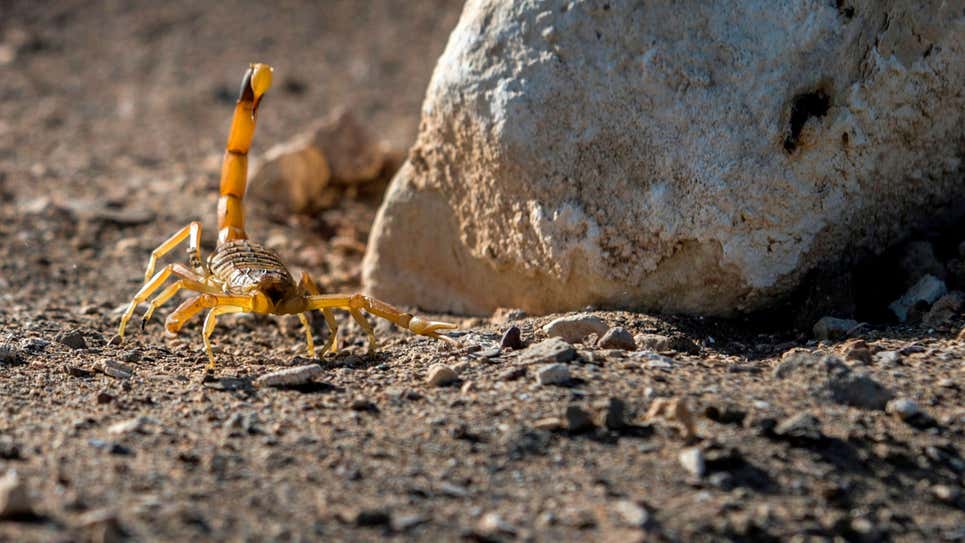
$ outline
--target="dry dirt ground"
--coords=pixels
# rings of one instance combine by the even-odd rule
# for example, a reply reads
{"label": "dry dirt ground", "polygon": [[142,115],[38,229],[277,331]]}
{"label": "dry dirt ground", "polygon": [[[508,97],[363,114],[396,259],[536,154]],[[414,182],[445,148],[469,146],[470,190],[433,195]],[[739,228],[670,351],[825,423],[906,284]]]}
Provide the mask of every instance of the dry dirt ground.
{"label": "dry dirt ground", "polygon": [[[461,324],[457,347],[378,325],[384,349],[368,357],[360,328],[345,322],[342,353],[319,360],[325,371],[313,383],[285,388],[257,388],[255,377],[305,363],[301,331],[293,320],[244,316],[222,318],[214,337],[221,367],[207,378],[198,322],[187,326],[178,339],[164,339],[158,320],[120,345],[112,343],[121,307],[139,286],[147,254],[165,237],[194,218],[206,221],[205,250],[211,250],[219,162],[238,78],[249,60],[271,62],[276,67],[276,86],[265,100],[253,153],[284,140],[336,106],[349,106],[395,148],[405,149],[415,135],[422,92],[461,6],[457,0],[220,3],[172,2],[21,2],[0,0],[0,474],[15,470],[32,512],[10,514],[11,478],[0,481],[0,541],[163,540],[367,540],[574,541],[777,540],[932,541],[965,539],[963,508],[963,359],[959,315],[931,326],[869,324],[850,333],[864,340],[815,342],[809,330],[760,319],[731,322],[594,311],[607,325],[670,338],[633,352],[595,347],[591,337],[540,356],[547,317],[531,318],[509,311],[485,320],[440,316]],[[316,217],[270,221],[252,201],[249,232],[276,247],[297,269],[307,269],[329,290],[358,288],[358,266],[376,201],[350,201]],[[554,356],[566,361],[570,378],[541,385],[542,364]],[[442,387],[425,382],[429,367],[438,362],[456,369],[457,381]],[[914,400],[921,413],[905,417],[886,412],[885,401]],[[528,349],[498,349],[502,333],[515,324]],[[678,416],[645,417],[653,405],[677,398]],[[688,412],[697,435],[686,436]]]}

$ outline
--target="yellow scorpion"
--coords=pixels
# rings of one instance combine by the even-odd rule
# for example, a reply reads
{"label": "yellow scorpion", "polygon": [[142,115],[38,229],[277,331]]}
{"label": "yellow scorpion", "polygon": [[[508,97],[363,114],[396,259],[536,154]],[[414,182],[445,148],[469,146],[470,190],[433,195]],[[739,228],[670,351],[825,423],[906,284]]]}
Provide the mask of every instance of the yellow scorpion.
{"label": "yellow scorpion", "polygon": [[[314,343],[306,312],[317,309],[322,311],[330,332],[323,352],[336,352],[338,327],[332,310],[338,308],[347,310],[368,335],[370,354],[376,349],[377,343],[372,326],[364,316],[362,310],[383,318],[417,334],[453,342],[451,338],[441,335],[438,331],[457,328],[453,324],[427,320],[404,312],[386,303],[362,294],[321,294],[310,276],[303,272],[297,284],[277,253],[248,239],[244,227],[243,198],[246,190],[247,156],[254,133],[257,110],[262,98],[271,85],[273,69],[268,65],[255,62],[245,73],[232,120],[222,167],[218,213],[219,236],[216,249],[203,261],[200,253],[201,223],[195,221],[181,229],[152,252],[147,265],[144,284],[134,296],[120,322],[118,336],[123,339],[125,327],[139,304],[145,301],[173,275],[179,278],[151,300],[142,320],[142,327],[157,308],[183,289],[199,292],[176,308],[165,320],[166,334],[175,336],[186,322],[204,309],[208,309],[202,333],[210,369],[216,367],[210,339],[218,315],[243,312],[280,315],[297,314],[305,329],[309,356],[316,357]],[[157,260],[187,239],[190,267],[179,263],[168,264],[155,274]]]}

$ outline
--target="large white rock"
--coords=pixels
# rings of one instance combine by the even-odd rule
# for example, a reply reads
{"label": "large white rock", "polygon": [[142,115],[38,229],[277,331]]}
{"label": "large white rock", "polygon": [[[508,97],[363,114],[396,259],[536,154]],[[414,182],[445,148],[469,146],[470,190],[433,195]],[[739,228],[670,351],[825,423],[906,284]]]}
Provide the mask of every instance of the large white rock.
{"label": "large white rock", "polygon": [[965,134],[965,54],[965,17],[955,2],[884,0],[751,0],[732,2],[470,0],[435,70],[424,104],[420,135],[405,166],[395,178],[374,227],[363,273],[368,292],[384,299],[440,311],[487,313],[498,307],[518,307],[532,313],[575,309],[589,304],[719,314],[760,307],[796,286],[806,272],[856,249],[884,249],[913,223],[965,194],[961,165]]}

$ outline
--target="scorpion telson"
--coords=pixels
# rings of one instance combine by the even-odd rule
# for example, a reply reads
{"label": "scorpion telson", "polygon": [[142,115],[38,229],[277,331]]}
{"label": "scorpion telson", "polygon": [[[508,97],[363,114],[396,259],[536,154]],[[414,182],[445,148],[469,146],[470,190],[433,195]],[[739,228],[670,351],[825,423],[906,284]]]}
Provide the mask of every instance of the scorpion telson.
{"label": "scorpion telson", "polygon": [[[383,318],[417,334],[453,342],[438,331],[457,328],[453,324],[426,320],[404,312],[386,303],[359,293],[322,295],[308,273],[303,273],[297,283],[278,255],[273,251],[248,240],[244,225],[243,198],[246,190],[247,156],[254,132],[258,107],[272,80],[272,67],[258,62],[250,66],[244,77],[232,120],[222,167],[218,208],[218,241],[216,249],[203,261],[200,251],[201,223],[195,221],[181,229],[152,252],[145,273],[145,283],[134,296],[120,322],[118,334],[122,339],[127,324],[139,304],[146,301],[173,275],[179,278],[151,300],[142,320],[142,327],[157,308],[183,289],[199,293],[177,307],[165,320],[165,331],[174,336],[190,318],[207,309],[202,332],[210,369],[216,364],[209,340],[219,314],[244,312],[282,315],[297,314],[305,329],[309,356],[315,357],[315,350],[306,312],[320,309],[331,332],[323,351],[337,351],[337,324],[332,309],[346,309],[367,334],[370,354],[378,345],[372,327],[361,310]],[[186,240],[190,267],[181,264],[168,264],[155,274],[156,261]]]}

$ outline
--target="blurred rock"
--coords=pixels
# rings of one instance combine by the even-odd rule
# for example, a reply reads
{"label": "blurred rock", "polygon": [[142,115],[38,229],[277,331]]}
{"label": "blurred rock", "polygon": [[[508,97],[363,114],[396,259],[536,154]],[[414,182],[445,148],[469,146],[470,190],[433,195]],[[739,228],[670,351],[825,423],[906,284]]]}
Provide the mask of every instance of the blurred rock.
{"label": "blurred rock", "polygon": [[446,386],[455,382],[458,380],[458,373],[449,367],[443,364],[434,364],[429,369],[426,380],[427,383],[433,386],[438,387]]}
{"label": "blurred rock", "polygon": [[597,346],[601,348],[614,349],[619,349],[632,351],[636,349],[636,343],[634,337],[624,327],[613,327],[606,332],[598,341]]}
{"label": "blurred rock", "polygon": [[33,513],[33,509],[30,498],[28,488],[15,470],[9,470],[0,480],[0,519],[29,515]]}
{"label": "blurred rock", "polygon": [[960,313],[962,308],[965,303],[965,294],[959,291],[953,291],[944,295],[935,302],[923,318],[923,323],[929,326],[935,326],[946,322],[956,315]]}
{"label": "blurred rock", "polygon": [[830,340],[846,338],[850,331],[859,325],[857,321],[849,319],[844,319],[827,316],[818,320],[813,327],[814,337],[819,340],[832,339]]}
{"label": "blurred rock", "polygon": [[555,319],[543,327],[543,331],[549,336],[554,337],[559,337],[570,343],[580,342],[592,333],[601,336],[607,331],[608,327],[599,317],[587,314],[576,314],[574,315],[569,315]]}
{"label": "blurred rock", "polygon": [[909,312],[919,304],[931,305],[947,292],[947,289],[944,281],[932,275],[925,275],[917,282],[900,298],[889,305],[889,308],[901,322],[905,322],[909,316]]}
{"label": "blurred rock", "polygon": [[264,159],[258,163],[252,176],[249,191],[250,196],[291,213],[307,213],[332,207],[338,203],[347,191],[356,191],[353,187],[382,179],[397,167],[399,159],[374,137],[368,129],[357,121],[351,112],[343,109],[334,112],[288,142],[274,146],[265,152]]}
{"label": "blurred rock", "polygon": [[539,384],[544,386],[549,385],[565,385],[569,383],[570,377],[569,367],[564,364],[555,363],[543,366],[537,370],[537,379]]}

